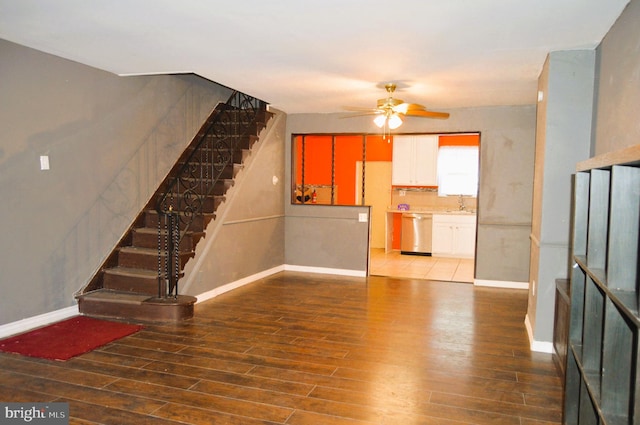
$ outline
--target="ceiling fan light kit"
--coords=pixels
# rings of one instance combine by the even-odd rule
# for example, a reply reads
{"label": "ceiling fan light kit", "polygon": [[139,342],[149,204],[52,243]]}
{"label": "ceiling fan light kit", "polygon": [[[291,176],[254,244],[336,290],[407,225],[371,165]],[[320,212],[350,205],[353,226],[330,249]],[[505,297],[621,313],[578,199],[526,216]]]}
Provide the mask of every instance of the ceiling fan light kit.
{"label": "ceiling fan light kit", "polygon": [[385,115],[378,115],[373,121],[377,127],[382,128],[387,124],[389,129],[395,129],[402,125],[403,121],[400,114],[393,113],[395,114]]}
{"label": "ceiling fan light kit", "polygon": [[432,111],[428,111],[424,106],[419,104],[407,103],[402,100],[392,97],[397,85],[393,83],[387,83],[385,86],[388,96],[382,99],[377,99],[377,108],[347,108],[360,113],[352,116],[371,115],[376,115],[373,121],[376,126],[380,128],[396,129],[402,125],[404,116],[414,116],[426,118],[434,118],[445,119],[449,117],[449,113]]}

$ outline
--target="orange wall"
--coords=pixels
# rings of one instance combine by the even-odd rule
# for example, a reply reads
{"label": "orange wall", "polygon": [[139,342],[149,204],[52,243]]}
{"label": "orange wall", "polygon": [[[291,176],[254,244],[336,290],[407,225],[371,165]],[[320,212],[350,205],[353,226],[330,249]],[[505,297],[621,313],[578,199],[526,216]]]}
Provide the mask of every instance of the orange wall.
{"label": "orange wall", "polygon": [[479,146],[480,134],[454,134],[452,135],[439,135],[439,146]]}
{"label": "orange wall", "polygon": [[367,152],[366,161],[391,161],[392,159],[393,144],[392,141],[383,140],[383,136],[367,136]]}
{"label": "orange wall", "polygon": [[[356,163],[362,160],[363,149],[362,145],[363,135],[336,135],[335,140],[335,182],[338,187],[338,194],[336,203],[346,205],[352,204],[355,197],[355,183]],[[305,185],[331,185],[332,135],[310,135],[305,137]],[[374,136],[368,135],[366,139],[366,161],[392,161],[393,142],[385,140],[380,136]],[[439,146],[478,146],[480,138],[479,134],[439,135]],[[296,171],[296,184],[302,184],[302,136],[296,136],[296,143],[297,162]],[[393,214],[394,222],[393,249],[400,249],[401,214]]]}
{"label": "orange wall", "polygon": [[[363,135],[337,135],[335,139],[335,183],[338,187],[336,204],[352,205],[355,198],[355,188],[356,162],[362,161],[363,151]],[[305,185],[331,185],[332,139],[332,135],[310,135],[305,137]],[[392,161],[392,143],[382,140],[382,136],[366,136],[367,143],[366,156],[366,161]],[[296,185],[302,184],[302,136],[296,136],[296,144],[297,165]]]}

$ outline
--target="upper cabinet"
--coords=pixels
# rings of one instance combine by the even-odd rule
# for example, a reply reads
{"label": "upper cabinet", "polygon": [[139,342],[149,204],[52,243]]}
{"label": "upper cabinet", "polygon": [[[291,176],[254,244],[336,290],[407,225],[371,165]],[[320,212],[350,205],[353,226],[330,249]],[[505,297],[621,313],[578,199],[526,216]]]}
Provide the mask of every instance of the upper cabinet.
{"label": "upper cabinet", "polygon": [[392,184],[396,186],[437,186],[437,167],[438,145],[438,135],[403,135],[401,136],[394,136],[393,141]]}

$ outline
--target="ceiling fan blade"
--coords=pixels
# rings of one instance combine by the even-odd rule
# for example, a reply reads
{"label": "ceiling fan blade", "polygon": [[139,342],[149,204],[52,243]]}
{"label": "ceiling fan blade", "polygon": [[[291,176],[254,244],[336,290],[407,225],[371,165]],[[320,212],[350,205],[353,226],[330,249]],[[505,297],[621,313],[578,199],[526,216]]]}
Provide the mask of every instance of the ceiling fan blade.
{"label": "ceiling fan blade", "polygon": [[342,117],[345,118],[368,115],[384,115],[388,118],[393,118],[397,116],[415,116],[429,118],[437,118],[444,119],[449,118],[450,113],[432,111],[426,110],[425,106],[413,103],[405,103],[403,100],[392,97],[396,87],[396,83],[387,83],[384,86],[388,94],[388,98],[377,99],[377,108],[344,107],[345,110],[355,112],[355,114],[349,114]]}
{"label": "ceiling fan blade", "polygon": [[404,103],[404,102],[397,105],[392,108],[394,112],[405,114],[412,112],[410,111],[421,110],[425,110],[425,107],[423,105],[411,103]]}
{"label": "ceiling fan blade", "polygon": [[430,118],[437,118],[444,119],[449,118],[450,114],[445,112],[440,112],[424,110],[414,110],[412,111],[408,111],[406,115],[409,116],[416,116]]}
{"label": "ceiling fan blade", "polygon": [[341,117],[339,118],[350,118],[364,116],[371,116],[383,114],[383,111],[375,110],[371,110],[367,111],[362,111],[358,112],[356,111],[352,113],[345,114]]}
{"label": "ceiling fan blade", "polygon": [[378,108],[355,107],[350,106],[344,106],[343,109],[347,111],[360,112],[369,112],[373,113],[380,112],[380,109]]}

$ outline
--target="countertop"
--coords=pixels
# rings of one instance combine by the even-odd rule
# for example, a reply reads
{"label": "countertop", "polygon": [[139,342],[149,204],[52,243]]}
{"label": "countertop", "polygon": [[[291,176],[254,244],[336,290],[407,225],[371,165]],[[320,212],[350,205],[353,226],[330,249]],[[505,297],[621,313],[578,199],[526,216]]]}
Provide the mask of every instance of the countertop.
{"label": "countertop", "polygon": [[429,214],[456,215],[475,215],[477,211],[473,210],[461,210],[447,209],[425,208],[411,208],[408,210],[399,210],[395,207],[388,206],[387,211],[389,213],[416,213]]}

